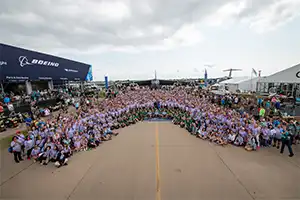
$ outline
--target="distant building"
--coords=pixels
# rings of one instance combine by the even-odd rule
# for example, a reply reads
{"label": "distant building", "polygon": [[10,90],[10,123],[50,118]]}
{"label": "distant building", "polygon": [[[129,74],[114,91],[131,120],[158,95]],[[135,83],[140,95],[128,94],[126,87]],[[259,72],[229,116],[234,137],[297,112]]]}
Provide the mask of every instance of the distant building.
{"label": "distant building", "polygon": [[26,91],[29,95],[33,90],[48,89],[52,89],[55,84],[62,84],[71,81],[84,81],[93,79],[91,65],[63,58],[42,53],[8,45],[0,43],[0,78],[1,84],[7,84],[4,88],[8,89],[9,85],[13,85],[13,88],[26,88]]}

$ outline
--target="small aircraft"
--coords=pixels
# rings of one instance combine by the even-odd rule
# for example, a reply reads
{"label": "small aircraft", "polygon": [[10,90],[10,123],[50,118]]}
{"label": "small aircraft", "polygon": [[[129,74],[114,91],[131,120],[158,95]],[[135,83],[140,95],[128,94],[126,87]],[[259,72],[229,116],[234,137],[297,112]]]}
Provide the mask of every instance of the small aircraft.
{"label": "small aircraft", "polygon": [[229,76],[227,77],[232,78],[232,72],[235,71],[242,71],[242,69],[235,69],[231,68],[229,69],[223,70],[224,72],[229,71]]}

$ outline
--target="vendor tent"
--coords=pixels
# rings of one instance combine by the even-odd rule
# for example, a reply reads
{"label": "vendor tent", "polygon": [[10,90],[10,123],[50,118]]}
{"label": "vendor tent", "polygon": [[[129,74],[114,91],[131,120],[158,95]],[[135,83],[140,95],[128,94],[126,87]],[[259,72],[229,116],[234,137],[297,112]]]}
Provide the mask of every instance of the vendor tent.
{"label": "vendor tent", "polygon": [[300,83],[300,64],[294,66],[276,73],[269,76],[260,80],[260,82],[265,83]]}
{"label": "vendor tent", "polygon": [[236,92],[237,90],[244,91],[255,91],[256,89],[256,85],[259,79],[258,77],[252,78],[252,79],[249,77],[234,77],[231,79],[220,82],[220,84],[221,86],[226,88],[228,91],[232,92]]}

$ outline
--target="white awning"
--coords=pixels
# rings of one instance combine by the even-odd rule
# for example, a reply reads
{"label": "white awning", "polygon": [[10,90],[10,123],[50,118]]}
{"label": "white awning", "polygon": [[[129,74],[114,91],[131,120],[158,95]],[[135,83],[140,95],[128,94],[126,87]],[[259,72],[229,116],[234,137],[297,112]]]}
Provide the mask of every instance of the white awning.
{"label": "white awning", "polygon": [[300,83],[300,64],[294,66],[276,73],[267,77],[261,79],[260,82],[271,83]]}

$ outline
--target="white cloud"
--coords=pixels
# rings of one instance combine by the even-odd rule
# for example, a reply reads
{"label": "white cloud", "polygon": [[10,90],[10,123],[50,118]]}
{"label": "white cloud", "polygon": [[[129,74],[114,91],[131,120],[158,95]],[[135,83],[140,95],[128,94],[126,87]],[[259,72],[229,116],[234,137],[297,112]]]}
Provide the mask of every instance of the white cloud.
{"label": "white cloud", "polygon": [[163,34],[165,31],[165,27],[161,25],[156,25],[152,27],[153,33],[156,34]]}
{"label": "white cloud", "polygon": [[[183,46],[190,46],[198,44],[206,38],[202,33],[203,24],[217,26],[233,22],[244,21],[253,31],[262,32],[274,29],[296,17],[300,10],[300,0],[175,0],[63,0],[55,2],[51,1],[33,0],[14,1],[8,0],[1,0],[0,13],[0,26],[5,28],[0,31],[1,42],[48,51],[74,52],[78,54],[94,54],[106,51],[121,51],[136,52],[154,50],[166,50]],[[47,41],[42,40],[47,35]]]}
{"label": "white cloud", "polygon": [[259,33],[263,33],[265,32],[274,30],[280,26],[290,21],[296,17],[299,16],[300,12],[300,1],[298,0],[280,0],[271,5],[266,9],[260,11],[257,15],[250,19],[250,27],[254,30]]}
{"label": "white cloud", "polygon": [[205,21],[207,25],[212,26],[220,26],[224,23],[228,23],[228,21],[231,21],[239,16],[239,15],[246,7],[246,0],[241,0],[239,1],[234,1],[227,3],[222,6],[215,12],[208,16],[204,21]]}
{"label": "white cloud", "polygon": [[[130,16],[131,11],[127,4],[124,3],[126,2],[118,1],[101,1],[87,0],[89,1],[83,0],[75,0],[71,1],[67,0],[68,1],[62,1],[61,5],[57,6],[56,10],[57,14],[63,17],[67,16],[77,18],[75,17],[80,16],[85,17],[82,20],[85,18],[92,20],[93,17],[100,21],[107,20],[121,20]],[[45,6],[53,7],[53,2],[48,2]]]}
{"label": "white cloud", "polygon": [[[97,6],[98,5],[93,5],[96,7],[93,9],[95,13],[100,13],[101,16],[111,18],[109,19],[114,19],[118,20],[123,19],[130,16],[130,10],[128,6],[125,3],[121,2],[107,2],[103,1]],[[86,1],[87,0],[83,1],[86,2]]]}
{"label": "white cloud", "polygon": [[212,13],[206,17],[204,21],[206,25],[219,27],[225,25],[231,24],[234,22],[242,22],[246,24],[252,30],[258,33],[263,33],[274,30],[295,18],[300,14],[300,0],[232,0],[219,8],[216,12]]}
{"label": "white cloud", "polygon": [[174,47],[178,45],[183,46],[187,46],[194,45],[200,42],[203,38],[200,31],[199,30],[196,26],[195,24],[187,24],[185,25],[184,25],[178,30],[170,37],[164,40],[164,44],[168,46],[169,47]]}
{"label": "white cloud", "polygon": [[34,24],[40,24],[45,23],[43,19],[44,18],[41,18],[37,15],[33,13],[29,12],[24,12],[26,13],[16,13],[15,15],[11,15],[7,13],[0,13],[0,19],[10,22],[15,23],[19,23],[19,24],[28,28],[29,28]]}

